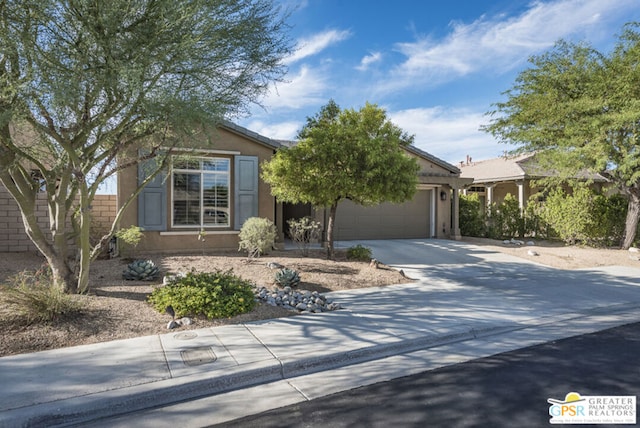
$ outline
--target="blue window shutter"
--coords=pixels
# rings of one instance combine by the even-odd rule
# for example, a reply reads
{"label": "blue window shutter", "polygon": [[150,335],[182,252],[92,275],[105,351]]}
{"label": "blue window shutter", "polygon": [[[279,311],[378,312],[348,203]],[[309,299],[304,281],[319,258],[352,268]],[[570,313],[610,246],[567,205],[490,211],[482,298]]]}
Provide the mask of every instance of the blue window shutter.
{"label": "blue window shutter", "polygon": [[235,156],[235,178],[234,182],[235,194],[235,204],[234,225],[236,230],[240,230],[244,222],[249,218],[258,216],[258,158],[254,156]]}
{"label": "blue window shutter", "polygon": [[[147,231],[165,231],[167,228],[167,188],[165,180],[166,174],[163,170],[149,183],[144,187],[138,197],[138,226]],[[138,164],[138,184],[142,183],[146,177],[146,172],[155,168],[155,159],[151,159]]]}

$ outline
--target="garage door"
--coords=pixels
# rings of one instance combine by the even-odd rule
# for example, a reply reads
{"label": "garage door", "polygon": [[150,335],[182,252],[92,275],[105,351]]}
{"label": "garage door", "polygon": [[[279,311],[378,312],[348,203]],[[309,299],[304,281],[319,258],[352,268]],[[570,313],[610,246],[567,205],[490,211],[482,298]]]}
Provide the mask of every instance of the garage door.
{"label": "garage door", "polygon": [[418,190],[411,201],[400,204],[385,203],[370,207],[364,207],[348,201],[341,202],[337,208],[335,238],[337,240],[384,239],[427,238],[429,234],[430,190]]}

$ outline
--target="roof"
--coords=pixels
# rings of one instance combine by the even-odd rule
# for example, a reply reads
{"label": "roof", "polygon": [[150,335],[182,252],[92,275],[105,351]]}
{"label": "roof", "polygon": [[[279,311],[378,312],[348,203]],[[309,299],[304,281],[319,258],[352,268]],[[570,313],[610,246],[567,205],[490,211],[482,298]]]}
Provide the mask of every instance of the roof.
{"label": "roof", "polygon": [[223,120],[219,123],[221,127],[226,129],[231,132],[241,135],[261,144],[265,145],[271,148],[277,149],[283,146],[279,141],[271,139],[227,120]]}
{"label": "roof", "polygon": [[[555,175],[554,171],[545,170],[538,166],[534,158],[535,154],[530,153],[511,156],[506,155],[501,157],[476,162],[472,162],[470,157],[467,163],[461,162],[461,177],[466,178],[473,178],[475,183],[485,183],[529,179],[535,179],[549,177]],[[581,178],[589,178],[596,181],[607,181],[604,177],[597,173],[581,174]]]}
{"label": "roof", "polygon": [[405,147],[406,150],[431,162],[443,168],[448,170],[452,173],[457,175],[461,173],[461,170],[455,166],[420,149],[412,145],[410,145]]}
{"label": "roof", "polygon": [[[461,172],[459,168],[439,158],[412,145],[404,147],[407,151],[413,154],[431,162],[449,171],[450,173],[458,175]],[[280,145],[282,147],[291,147],[296,145],[298,141],[292,140],[276,140]]]}

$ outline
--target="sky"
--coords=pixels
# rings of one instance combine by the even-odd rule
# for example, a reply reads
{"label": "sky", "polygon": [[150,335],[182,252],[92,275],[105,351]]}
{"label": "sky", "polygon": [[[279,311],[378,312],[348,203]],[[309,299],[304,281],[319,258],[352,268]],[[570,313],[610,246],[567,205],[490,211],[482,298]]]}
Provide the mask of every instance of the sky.
{"label": "sky", "polygon": [[291,26],[289,34],[296,46],[294,53],[285,60],[288,70],[283,82],[271,87],[269,92],[251,112],[250,116],[234,120],[240,125],[273,139],[293,140],[304,123],[332,99],[342,108],[360,109],[368,102],[384,108],[390,120],[415,138],[413,145],[454,165],[470,156],[476,161],[496,157],[515,146],[498,143],[490,134],[480,131],[480,126],[488,123],[493,104],[505,100],[503,92],[512,87],[518,74],[529,66],[528,59],[552,49],[556,41],[587,42],[602,52],[610,52],[626,22],[640,21],[640,0],[547,0],[543,1],[499,0],[436,1],[432,0],[279,0],[279,4],[292,11],[288,21]]}

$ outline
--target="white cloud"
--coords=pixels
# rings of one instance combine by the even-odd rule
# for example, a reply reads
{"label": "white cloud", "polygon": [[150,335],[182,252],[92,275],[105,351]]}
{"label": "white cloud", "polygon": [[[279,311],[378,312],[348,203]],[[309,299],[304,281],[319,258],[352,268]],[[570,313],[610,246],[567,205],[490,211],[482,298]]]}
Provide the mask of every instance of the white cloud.
{"label": "white cloud", "polygon": [[280,84],[276,88],[271,88],[270,92],[261,103],[268,109],[280,109],[284,108],[295,109],[310,105],[321,103],[325,100],[323,92],[326,87],[326,75],[323,75],[321,69],[312,69],[303,65],[295,76],[289,78],[288,82]]}
{"label": "white cloud", "polygon": [[414,145],[419,148],[431,154],[455,165],[460,161],[466,159],[466,155],[470,155],[473,159],[478,160],[496,157],[504,150],[510,150],[508,146],[498,144],[491,135],[479,130],[480,126],[488,122],[488,118],[481,112],[464,109],[436,107],[403,110],[389,113],[391,121],[410,134],[415,134]]}
{"label": "white cloud", "polygon": [[251,130],[269,138],[277,140],[294,140],[298,131],[303,127],[303,122],[289,121],[274,123],[267,123],[257,120],[247,122],[246,127]]}
{"label": "white cloud", "polygon": [[283,62],[286,64],[292,64],[304,58],[315,55],[332,45],[348,38],[352,35],[350,32],[346,30],[338,31],[340,30],[328,30],[324,32],[316,34],[308,38],[298,40],[297,45],[298,47],[294,53]]}
{"label": "white cloud", "polygon": [[621,16],[638,7],[637,0],[618,0],[613,8],[611,3],[600,0],[560,0],[547,2],[534,2],[522,15],[506,18],[502,16],[491,17],[483,16],[469,24],[455,22],[451,24],[451,32],[445,39],[437,41],[427,37],[408,43],[398,43],[396,47],[407,59],[394,69],[389,83],[385,89],[395,89],[417,84],[416,82],[436,84],[481,70],[491,70],[497,73],[509,71],[520,65],[531,55],[550,48],[558,39],[573,36],[580,38],[588,38],[589,31],[599,31],[597,25],[603,20]]}
{"label": "white cloud", "polygon": [[382,58],[382,54],[379,52],[373,52],[368,55],[362,58],[360,65],[355,68],[358,70],[363,71],[367,70],[370,65],[374,63],[379,62]]}

